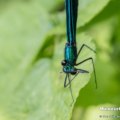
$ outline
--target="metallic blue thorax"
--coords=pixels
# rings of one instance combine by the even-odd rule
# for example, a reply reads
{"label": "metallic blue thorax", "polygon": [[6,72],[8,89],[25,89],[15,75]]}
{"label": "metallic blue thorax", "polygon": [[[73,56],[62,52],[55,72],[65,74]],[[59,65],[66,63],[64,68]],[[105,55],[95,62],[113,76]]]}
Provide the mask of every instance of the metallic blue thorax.
{"label": "metallic blue thorax", "polygon": [[65,60],[66,60],[70,63],[71,63],[72,66],[75,62],[77,58],[77,50],[76,46],[74,46],[68,45],[70,46],[65,46]]}
{"label": "metallic blue thorax", "polygon": [[64,69],[63,67],[64,72],[70,71],[74,71],[75,70],[74,65],[76,63],[77,55],[77,51],[76,46],[66,45],[65,48],[65,59],[67,62],[67,63],[64,67]]}

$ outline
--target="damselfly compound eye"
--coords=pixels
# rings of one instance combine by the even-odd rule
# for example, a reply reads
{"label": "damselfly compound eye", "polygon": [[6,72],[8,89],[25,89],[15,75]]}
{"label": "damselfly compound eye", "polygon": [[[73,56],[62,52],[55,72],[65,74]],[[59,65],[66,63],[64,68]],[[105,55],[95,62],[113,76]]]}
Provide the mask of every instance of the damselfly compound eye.
{"label": "damselfly compound eye", "polygon": [[64,66],[67,64],[67,60],[64,60],[60,63]]}

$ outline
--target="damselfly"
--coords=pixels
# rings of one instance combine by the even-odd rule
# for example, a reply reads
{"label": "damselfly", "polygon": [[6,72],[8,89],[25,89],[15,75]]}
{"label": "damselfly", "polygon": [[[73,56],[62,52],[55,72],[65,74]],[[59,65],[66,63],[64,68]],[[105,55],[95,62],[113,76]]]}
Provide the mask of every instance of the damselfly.
{"label": "damselfly", "polygon": [[[67,0],[65,1],[66,15],[66,22],[67,38],[67,42],[65,46],[65,57],[63,61],[61,63],[63,66],[63,72],[67,74],[66,75],[64,83],[64,87],[67,87],[69,85],[71,93],[72,99],[73,101],[71,105],[74,103],[74,100],[71,88],[71,81],[74,80],[75,77],[80,73],[89,73],[88,71],[81,69],[74,68],[76,67],[74,66],[77,66],[89,60],[91,60],[93,65],[94,74],[95,78],[96,87],[97,89],[96,72],[95,74],[94,62],[92,57],[86,59],[78,63],[76,63],[78,57],[80,53],[83,48],[84,47],[85,47],[91,50],[96,53],[95,51],[88,46],[84,44],[83,44],[78,53],[77,55],[76,39],[76,28],[77,18],[78,4],[78,0]],[[70,74],[74,75],[74,76],[71,80],[70,78]],[[67,85],[67,78],[69,83]]]}

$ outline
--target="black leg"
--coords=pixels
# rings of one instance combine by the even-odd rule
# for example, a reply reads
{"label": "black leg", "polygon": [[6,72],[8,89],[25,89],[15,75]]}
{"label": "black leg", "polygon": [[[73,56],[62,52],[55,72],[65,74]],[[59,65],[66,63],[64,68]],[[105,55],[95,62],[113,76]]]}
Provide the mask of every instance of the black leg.
{"label": "black leg", "polygon": [[71,87],[71,83],[69,75],[69,73],[67,73],[65,78],[64,87],[67,87],[66,83],[67,79],[68,76],[69,84],[68,82],[69,85],[72,98],[73,101],[71,105],[71,107],[74,102],[74,100]]}
{"label": "black leg", "polygon": [[72,98],[73,102],[71,103],[71,107],[74,102],[74,100],[71,87],[70,77],[68,73],[68,75],[69,85]]}
{"label": "black leg", "polygon": [[[72,80],[70,80],[69,74],[71,73],[66,73],[66,75],[64,83],[64,88],[65,88],[69,85],[72,98],[73,101],[71,105],[71,107],[74,102],[74,100],[71,87],[71,82],[73,80],[74,80],[75,77],[80,73],[89,73],[89,72],[81,69],[77,69],[78,72],[76,74],[72,79]],[[69,82],[66,86],[67,79],[68,78]]]}
{"label": "black leg", "polygon": [[[88,71],[85,70],[82,70],[82,69],[77,69],[77,71],[75,71],[76,72],[77,72],[76,75],[70,80],[70,82],[73,81],[75,79],[79,73],[90,73]],[[65,78],[64,87],[67,87],[69,85],[69,83],[68,84],[66,84],[66,81],[67,81],[67,74],[66,74],[66,78]],[[71,72],[71,71],[70,71]],[[74,71],[73,72],[74,72]]]}
{"label": "black leg", "polygon": [[67,73],[65,79],[64,84],[64,88],[68,87],[66,85],[66,83],[68,75]]}
{"label": "black leg", "polygon": [[80,69],[77,69],[77,72],[82,73],[90,73],[88,71]]}
{"label": "black leg", "polygon": [[96,53],[93,49],[88,46],[84,44],[83,44],[79,51],[77,55],[77,59],[79,55],[84,46]]}
{"label": "black leg", "polygon": [[86,59],[81,62],[77,64],[74,65],[77,66],[89,60],[92,60],[93,67],[95,79],[96,87],[97,90],[97,85],[96,74],[94,64],[93,58],[90,58]]}
{"label": "black leg", "polygon": [[[68,77],[65,78],[64,87],[66,87],[71,83],[66,84],[67,78]],[[76,73],[76,74],[73,78],[73,79],[69,81],[71,82],[79,73]],[[66,74],[66,76],[67,76],[67,75]]]}

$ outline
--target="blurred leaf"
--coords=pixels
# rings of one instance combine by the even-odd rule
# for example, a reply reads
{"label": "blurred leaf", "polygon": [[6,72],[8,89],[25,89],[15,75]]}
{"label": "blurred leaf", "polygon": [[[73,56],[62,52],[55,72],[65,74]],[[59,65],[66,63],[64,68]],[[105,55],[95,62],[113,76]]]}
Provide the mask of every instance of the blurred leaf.
{"label": "blurred leaf", "polygon": [[[87,23],[91,21],[100,11],[101,13],[101,9],[102,11],[105,6],[106,8],[106,6],[109,2],[111,0],[79,0],[78,13],[77,27],[79,27],[83,26]],[[66,19],[65,14],[65,12],[66,11],[62,12],[58,14],[57,13],[57,18],[61,25],[55,28],[53,32],[52,30],[52,33],[62,34],[65,33],[66,20],[64,19]]]}
{"label": "blurred leaf", "polygon": [[99,21],[106,21],[104,20],[109,19],[113,17],[114,16],[119,15],[120,9],[119,10],[120,5],[120,1],[118,0],[111,0],[108,4],[96,17],[96,19],[94,19],[90,22],[94,24],[95,23]]}
{"label": "blurred leaf", "polygon": [[38,0],[42,6],[44,6],[46,10],[51,11],[58,9],[62,6],[60,5],[63,5],[65,1],[63,0],[47,0],[49,1],[43,0]]}
{"label": "blurred leaf", "polygon": [[[113,104],[118,104],[119,102],[119,83],[116,78],[116,72],[117,74],[116,70],[117,70],[114,64],[115,63],[109,62],[104,62],[97,57],[96,64],[95,64],[97,79],[98,85],[98,89],[95,89],[95,82],[94,75],[92,75],[92,79],[90,81],[86,86],[86,87],[81,90],[80,95],[77,100],[75,106],[81,106],[86,108],[91,105],[95,105],[108,103]],[[83,98],[85,99],[82,99]]]}
{"label": "blurred leaf", "polygon": [[[79,96],[75,105],[77,106],[81,106],[86,108],[91,105],[96,105],[104,103],[119,104],[119,78],[116,77],[117,73],[117,68],[115,64],[111,55],[113,54],[113,44],[111,44],[111,42],[115,33],[116,29],[116,27],[118,24],[118,18],[115,14],[115,16],[108,17],[107,19],[100,20],[98,19],[102,17],[103,16],[99,15],[98,16],[94,18],[94,20],[89,23],[89,25],[85,26],[86,27],[82,29],[87,32],[88,35],[92,36],[93,39],[94,37],[97,47],[97,58],[95,66],[96,70],[97,79],[98,83],[98,89],[96,90],[95,88],[94,75],[93,75],[90,83],[86,85],[86,87],[80,92],[80,96]],[[96,21],[95,24],[93,21]],[[85,98],[83,99],[80,98]],[[87,96],[86,94],[87,92]],[[89,102],[88,100],[89,98]]]}
{"label": "blurred leaf", "polygon": [[[118,25],[118,17],[116,16],[111,16],[113,17],[100,21],[90,24],[83,29],[88,33],[86,34],[88,34],[94,38],[96,42],[97,46],[97,48],[100,50],[97,52],[100,58],[104,60],[102,61],[108,61],[112,58],[109,57],[112,57],[108,54],[111,54],[113,51],[113,47],[111,43],[111,41],[116,30],[116,26]],[[98,17],[95,18],[98,19]]]}
{"label": "blurred leaf", "polygon": [[83,26],[96,16],[100,11],[101,13],[101,9],[102,11],[104,7],[106,7],[110,0],[79,0],[79,4],[78,15],[78,27]]}
{"label": "blurred leaf", "polygon": [[[54,120],[52,119],[61,120],[66,120],[70,118],[72,110],[72,106],[71,108],[70,105],[72,101],[70,93],[69,88],[64,89],[63,85],[64,81],[64,77],[60,75],[60,71],[62,70],[60,63],[63,58],[64,48],[64,44],[65,46],[66,39],[65,38],[63,42],[56,44],[55,56],[54,54],[53,60],[47,59],[42,59],[35,63],[35,65],[30,61],[35,59],[35,53],[39,53],[37,52],[40,50],[35,48],[37,47],[39,43],[39,48],[40,48],[41,41],[38,42],[35,38],[31,40],[27,35],[28,31],[24,31],[27,32],[23,34],[22,38],[17,39],[18,44],[15,41],[17,37],[13,36],[12,37],[13,32],[12,30],[9,39],[3,34],[2,36],[1,45],[2,52],[0,55],[2,56],[0,62],[2,67],[1,71],[4,69],[4,72],[1,72],[0,81],[0,97],[1,95],[0,103],[1,107],[0,112],[1,110],[0,118],[2,118],[2,120],[17,120],[15,119],[24,120],[33,120],[42,119],[47,120],[49,117],[49,120]],[[90,74],[80,74],[80,80],[78,76],[72,83],[73,93],[75,99],[77,98],[79,94],[79,90],[87,84],[90,78]],[[79,35],[78,35],[77,39],[82,40],[78,43],[79,47],[84,43],[89,44],[94,48],[94,44],[91,41],[91,39],[83,34]],[[92,72],[92,68],[91,61],[89,61],[84,64],[80,67],[87,70],[91,73]],[[84,49],[82,53],[81,54],[81,60],[90,56],[96,57],[95,56],[92,52],[88,54],[88,51]],[[18,61],[14,63],[14,66],[12,66],[12,61],[16,61],[17,57],[18,55],[19,57]],[[44,35],[44,31],[40,31],[40,35]],[[6,52],[3,48],[7,46],[4,45],[8,45],[8,48],[6,48]],[[14,33],[18,34],[16,28]],[[4,43],[3,40],[6,40],[7,44]],[[32,35],[31,31],[28,35]],[[24,47],[24,45],[28,45],[28,47]],[[37,37],[37,32],[36,34],[34,33]],[[4,66],[2,66],[4,61]],[[7,29],[10,32],[9,28]],[[45,30],[49,30],[49,27],[48,29]],[[18,32],[21,33],[21,31]],[[25,40],[26,42],[23,41]],[[9,40],[9,45],[8,43]],[[22,44],[23,46],[20,45]]]}
{"label": "blurred leaf", "polygon": [[[16,64],[21,64],[21,67],[28,67],[29,64],[34,61],[33,56],[35,57],[40,49],[45,38],[49,31],[50,30],[53,28],[53,24],[52,21],[49,16],[40,5],[31,3],[25,4],[22,2],[17,2],[12,5],[7,9],[0,15],[0,53],[1,57],[0,68],[2,71],[6,68],[7,69],[16,67]],[[6,60],[5,62],[4,59],[9,60],[7,64],[5,64]],[[4,50],[4,55],[3,53]],[[24,62],[22,61],[25,60]]]}
{"label": "blurred leaf", "polygon": [[82,120],[82,118],[84,114],[84,109],[81,107],[75,107],[73,111],[72,117],[71,120]]}
{"label": "blurred leaf", "polygon": [[118,25],[117,25],[115,34],[114,34],[112,42],[113,48],[112,60],[115,62],[118,68],[118,76],[119,78],[120,70],[120,13],[118,17],[119,18],[118,21]]}
{"label": "blurred leaf", "polygon": [[[50,18],[50,17],[41,6],[35,3],[30,3],[30,2],[25,4],[23,1],[18,1],[13,3],[5,10],[0,15],[0,65],[0,93],[1,99],[0,97],[1,112],[5,110],[2,109],[9,103],[11,99],[13,99],[14,94],[17,89],[25,76],[31,67],[36,58],[37,55],[39,51],[40,50],[45,38],[49,31],[53,28],[53,24]],[[7,115],[9,113],[6,113],[6,117]],[[19,115],[19,110],[18,113]],[[19,119],[21,118],[16,118]]]}

